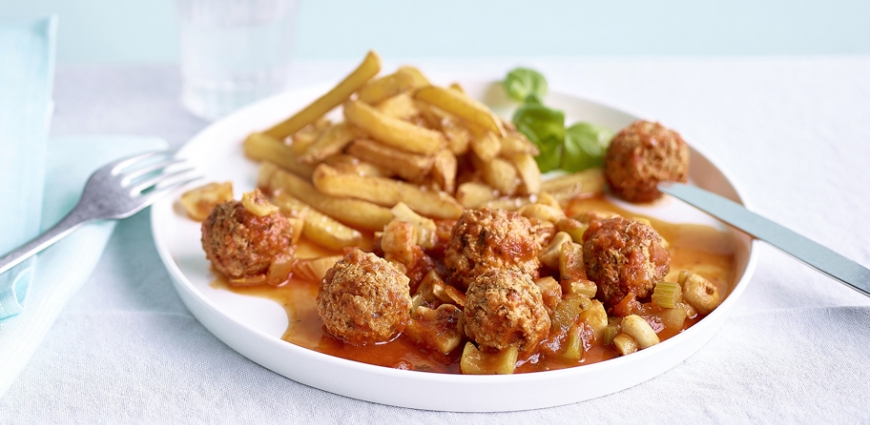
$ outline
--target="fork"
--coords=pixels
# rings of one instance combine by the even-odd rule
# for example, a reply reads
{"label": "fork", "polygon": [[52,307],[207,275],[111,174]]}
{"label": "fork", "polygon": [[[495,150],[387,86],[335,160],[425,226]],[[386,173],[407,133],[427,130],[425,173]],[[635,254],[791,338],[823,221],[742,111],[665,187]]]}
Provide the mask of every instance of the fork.
{"label": "fork", "polygon": [[72,211],[51,228],[32,240],[0,258],[0,274],[4,273],[25,260],[59,241],[87,222],[98,220],[123,219],[131,216],[152,204],[176,188],[201,178],[192,174],[193,168],[169,169],[173,165],[183,166],[184,160],[175,158],[172,151],[153,151],[120,159],[98,169],[88,179],[81,198]]}

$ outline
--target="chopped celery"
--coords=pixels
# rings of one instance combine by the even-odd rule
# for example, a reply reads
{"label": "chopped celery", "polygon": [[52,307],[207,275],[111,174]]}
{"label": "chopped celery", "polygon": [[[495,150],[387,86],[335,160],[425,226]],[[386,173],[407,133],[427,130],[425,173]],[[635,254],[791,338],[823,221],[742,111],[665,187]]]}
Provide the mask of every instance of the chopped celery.
{"label": "chopped celery", "polygon": [[519,350],[515,347],[511,347],[492,353],[479,350],[470,342],[467,342],[464,348],[460,361],[460,368],[463,374],[512,374],[515,368]]}
{"label": "chopped celery", "polygon": [[582,357],[584,350],[582,335],[582,326],[575,325],[569,329],[565,346],[565,349],[561,356],[567,360],[578,360]]}
{"label": "chopped celery", "polygon": [[671,282],[662,281],[656,284],[652,296],[652,301],[657,305],[664,308],[674,308],[676,304],[682,301],[682,289],[679,284]]}
{"label": "chopped celery", "polygon": [[603,336],[602,339],[603,345],[611,345],[619,331],[619,325],[609,325],[604,328]]}

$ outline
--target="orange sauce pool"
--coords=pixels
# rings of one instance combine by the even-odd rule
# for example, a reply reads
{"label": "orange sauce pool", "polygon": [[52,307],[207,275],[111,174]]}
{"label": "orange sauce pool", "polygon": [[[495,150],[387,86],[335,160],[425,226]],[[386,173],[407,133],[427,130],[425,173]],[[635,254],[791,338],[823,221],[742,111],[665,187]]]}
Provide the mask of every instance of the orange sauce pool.
{"label": "orange sauce pool", "polygon": [[[360,346],[348,344],[330,335],[326,330],[315,306],[320,283],[295,278],[280,287],[265,286],[237,287],[228,285],[225,278],[219,277],[211,286],[239,294],[270,299],[281,305],[288,314],[288,327],[281,339],[290,343],[322,353],[365,363],[387,367],[441,373],[459,373],[459,362],[463,344],[449,355],[419,346],[403,335],[383,344]],[[669,244],[670,272],[664,280],[676,281],[679,271],[685,270],[699,273],[716,285],[724,301],[733,286],[735,274],[734,242],[729,234],[709,226],[693,224],[675,224],[623,210],[602,197],[573,201],[566,209],[569,216],[584,211],[611,211],[627,217],[641,217],[649,219],[652,225]],[[516,373],[524,373],[560,369],[598,362],[620,356],[614,347],[592,343],[586,347],[579,361],[568,361],[536,354],[518,360]],[[300,258],[306,258],[337,254],[302,241],[296,252]],[[657,335],[663,341],[679,333],[666,328]],[[696,323],[700,317],[685,320],[683,331]]]}

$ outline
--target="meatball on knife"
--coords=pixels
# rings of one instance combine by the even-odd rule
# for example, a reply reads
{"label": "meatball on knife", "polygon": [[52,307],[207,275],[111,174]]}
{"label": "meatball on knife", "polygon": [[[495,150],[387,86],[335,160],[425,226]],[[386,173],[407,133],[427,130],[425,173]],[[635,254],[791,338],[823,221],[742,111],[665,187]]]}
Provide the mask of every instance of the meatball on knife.
{"label": "meatball on knife", "polygon": [[639,120],[619,132],[612,140],[606,152],[604,160],[604,175],[612,191],[618,196],[630,202],[649,202],[660,198],[663,194],[656,188],[659,182],[667,181],[686,182],[689,168],[689,147],[678,133],[654,122]]}

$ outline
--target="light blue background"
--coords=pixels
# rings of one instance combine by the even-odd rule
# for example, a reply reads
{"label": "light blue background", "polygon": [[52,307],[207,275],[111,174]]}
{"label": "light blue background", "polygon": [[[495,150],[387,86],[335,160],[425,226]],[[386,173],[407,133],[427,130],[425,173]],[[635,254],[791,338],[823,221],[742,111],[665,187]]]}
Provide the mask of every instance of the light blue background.
{"label": "light blue background", "polygon": [[[372,47],[386,57],[451,56],[461,57],[510,56],[727,55],[777,55],[870,54],[870,1],[697,0],[693,1],[610,0],[584,1],[552,0],[522,1],[445,0],[435,1],[399,1],[303,0],[300,4],[295,56],[299,58],[356,58]],[[0,0],[0,21],[26,18],[56,13],[60,16],[58,58],[61,63],[118,63],[175,62],[178,55],[175,0]]]}

